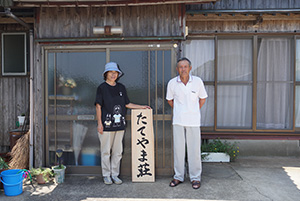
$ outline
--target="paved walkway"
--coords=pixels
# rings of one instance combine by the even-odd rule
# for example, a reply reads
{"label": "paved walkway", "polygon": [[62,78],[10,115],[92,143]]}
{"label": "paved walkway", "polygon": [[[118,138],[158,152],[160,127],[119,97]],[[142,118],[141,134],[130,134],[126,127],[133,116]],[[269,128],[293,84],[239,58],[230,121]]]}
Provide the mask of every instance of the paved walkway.
{"label": "paved walkway", "polygon": [[35,190],[26,182],[24,185],[24,190],[22,194],[18,196],[10,197],[5,196],[3,190],[0,191],[0,201],[19,201],[23,200],[38,201],[48,200],[71,201],[83,200],[92,201],[92,200],[101,201],[111,200],[116,201],[166,201],[170,200],[178,201],[187,200],[191,201],[196,200],[236,200],[267,201],[271,200],[278,201],[296,201],[300,200],[300,158],[282,157],[243,157],[232,163],[203,163],[202,185],[200,189],[196,190],[192,189],[190,182],[188,180],[176,187],[172,188],[168,186],[172,177],[157,177],[155,183],[132,183],[130,177],[121,177],[124,182],[122,185],[104,185],[100,176],[75,176],[67,175],[65,183],[58,185],[54,183],[43,185],[36,185]]}

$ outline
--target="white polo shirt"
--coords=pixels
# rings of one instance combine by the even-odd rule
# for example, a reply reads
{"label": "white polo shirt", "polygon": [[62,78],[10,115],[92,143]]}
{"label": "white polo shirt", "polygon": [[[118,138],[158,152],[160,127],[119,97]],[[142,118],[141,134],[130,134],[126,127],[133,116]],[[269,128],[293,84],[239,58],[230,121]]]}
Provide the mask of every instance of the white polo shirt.
{"label": "white polo shirt", "polygon": [[189,126],[193,127],[200,126],[201,120],[200,107],[199,103],[199,99],[204,99],[208,97],[207,93],[204,86],[203,81],[198,77],[190,75],[188,83],[185,85],[181,81],[179,76],[176,77],[170,80],[167,87],[167,91],[166,100],[173,100],[174,105],[173,106],[173,125]]}

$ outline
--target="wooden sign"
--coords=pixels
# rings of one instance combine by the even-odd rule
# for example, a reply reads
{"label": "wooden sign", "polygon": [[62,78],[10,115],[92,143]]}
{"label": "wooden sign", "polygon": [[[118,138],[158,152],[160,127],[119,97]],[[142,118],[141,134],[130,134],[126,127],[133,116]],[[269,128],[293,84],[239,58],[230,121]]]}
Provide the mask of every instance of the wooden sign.
{"label": "wooden sign", "polygon": [[133,109],[131,115],[132,133],[131,137],[132,141],[132,182],[155,182],[155,173],[154,150],[154,141],[153,126],[153,122],[152,109]]}

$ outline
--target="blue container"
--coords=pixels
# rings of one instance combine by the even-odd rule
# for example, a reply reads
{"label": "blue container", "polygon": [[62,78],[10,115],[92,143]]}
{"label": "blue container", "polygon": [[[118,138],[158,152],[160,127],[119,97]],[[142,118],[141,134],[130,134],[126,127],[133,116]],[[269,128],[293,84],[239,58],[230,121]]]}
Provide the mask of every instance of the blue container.
{"label": "blue container", "polygon": [[19,169],[13,169],[11,170],[6,170],[2,172],[1,172],[0,176],[1,178],[1,182],[3,183],[5,195],[10,196],[15,196],[21,194],[23,191],[23,187],[24,171],[23,171]]}
{"label": "blue container", "polygon": [[81,156],[81,159],[82,165],[87,166],[93,166],[97,165],[97,160],[96,155],[92,154],[83,153]]}

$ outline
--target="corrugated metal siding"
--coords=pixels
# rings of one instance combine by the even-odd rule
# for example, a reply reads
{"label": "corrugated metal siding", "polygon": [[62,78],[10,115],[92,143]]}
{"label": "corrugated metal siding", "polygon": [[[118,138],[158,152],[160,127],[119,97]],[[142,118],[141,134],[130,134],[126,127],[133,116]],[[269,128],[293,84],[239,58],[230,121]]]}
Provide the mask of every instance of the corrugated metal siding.
{"label": "corrugated metal siding", "polygon": [[181,20],[179,8],[177,5],[163,5],[159,6],[151,6],[129,7],[102,7],[96,8],[92,7],[86,8],[63,8],[59,7],[55,8],[41,8],[39,14],[39,20],[37,26],[37,38],[62,38],[85,37],[100,37],[93,35],[92,31],[93,27],[98,26],[103,27],[104,25],[119,26],[123,27],[123,37],[140,36],[181,36],[182,28],[180,27]]}

